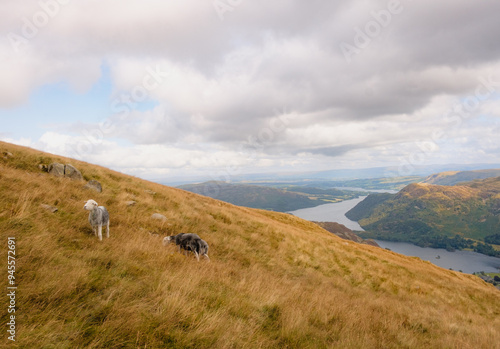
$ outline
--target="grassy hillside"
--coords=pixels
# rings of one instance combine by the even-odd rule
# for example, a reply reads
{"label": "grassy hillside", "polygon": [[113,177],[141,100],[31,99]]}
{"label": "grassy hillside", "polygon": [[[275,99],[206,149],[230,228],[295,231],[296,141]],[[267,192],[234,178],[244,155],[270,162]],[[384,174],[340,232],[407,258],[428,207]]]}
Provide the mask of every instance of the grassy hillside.
{"label": "grassy hillside", "polygon": [[[371,246],[345,241],[311,223],[287,214],[243,208],[114,172],[104,168],[0,142],[0,153],[9,152],[13,156],[0,156],[0,235],[5,247],[8,237],[16,237],[16,345],[20,348],[387,348],[496,348],[500,342],[500,292],[475,276],[441,269],[429,263]],[[196,232],[209,243],[211,263],[178,254],[174,246],[162,247],[161,236],[181,232]],[[107,207],[111,217],[111,237],[100,242],[92,235],[83,203],[90,198]],[[53,176],[38,169],[38,164],[52,162],[71,163],[80,170],[86,180],[95,179],[102,183],[103,193],[97,193],[83,188],[83,182]],[[7,298],[3,297],[3,304],[0,321],[7,324]],[[2,286],[7,284],[7,267],[5,263],[1,273]],[[168,221],[151,220],[152,213],[162,213]],[[1,345],[10,344],[4,328]],[[57,213],[45,209],[42,204],[58,207]],[[131,200],[137,201],[132,207],[125,203]],[[159,233],[160,237],[148,233]]]}
{"label": "grassy hillside", "polygon": [[408,185],[396,195],[390,196],[370,195],[361,203],[346,214],[350,219],[358,220],[360,224],[367,232],[362,236],[389,240],[414,242],[419,245],[455,249],[474,247],[480,252],[494,255],[496,252],[490,247],[467,240],[489,241],[497,235],[500,224],[500,177],[496,177],[465,183],[455,186],[442,186],[420,183]]}
{"label": "grassy hillside", "polygon": [[345,214],[347,218],[348,218],[354,221],[358,221],[364,218],[372,215],[376,207],[386,201],[394,197],[394,194],[384,193],[374,193],[376,194],[371,194],[367,196],[364,200],[359,203]]}
{"label": "grassy hillside", "polygon": [[483,179],[500,176],[500,169],[488,169],[484,170],[460,171],[455,171],[443,172],[431,175],[425,178],[422,182],[423,183],[439,185],[455,185],[462,182],[467,182],[478,179]]}
{"label": "grassy hillside", "polygon": [[217,181],[211,181],[198,184],[190,184],[179,186],[178,188],[210,197],[236,205],[253,208],[257,208],[282,212],[286,212],[304,208],[314,207],[319,205],[358,197],[360,194],[355,192],[332,189],[326,190],[314,188],[298,187],[294,186],[285,190],[266,186],[251,185],[245,184],[236,184]]}

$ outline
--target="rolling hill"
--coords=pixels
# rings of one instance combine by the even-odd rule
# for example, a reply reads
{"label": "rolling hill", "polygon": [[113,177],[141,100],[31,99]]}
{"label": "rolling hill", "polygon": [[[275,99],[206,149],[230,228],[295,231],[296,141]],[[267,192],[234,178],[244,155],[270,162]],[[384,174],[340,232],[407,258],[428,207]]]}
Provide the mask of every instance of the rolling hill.
{"label": "rolling hill", "polygon": [[181,185],[178,188],[240,206],[270,210],[281,212],[286,212],[304,208],[314,207],[319,205],[358,197],[361,193],[334,189],[323,189],[295,186],[285,189],[280,189],[267,186],[228,183],[220,181],[210,181],[205,183]]}
{"label": "rolling hill", "polygon": [[[367,231],[362,236],[387,240],[411,242],[421,246],[427,246],[451,249],[474,248],[479,252],[494,255],[499,254],[491,247],[482,243],[497,235],[500,224],[500,176],[469,182],[454,186],[444,186],[421,183],[410,184],[397,194],[377,194],[369,196],[346,214],[348,218],[355,220]],[[477,240],[481,242],[474,242],[467,239]]]}
{"label": "rolling hill", "polygon": [[[0,234],[5,247],[9,238],[15,238],[15,334],[16,343],[10,342],[5,331],[0,343],[21,348],[484,348],[496,348],[500,342],[500,292],[475,276],[442,269],[426,262],[374,247],[343,240],[314,224],[286,214],[240,207],[188,192],[139,179],[90,164],[0,142],[0,188]],[[182,232],[198,233],[210,246],[210,263],[179,254],[174,246],[162,246],[161,237]],[[111,237],[100,242],[92,234],[83,205],[90,197],[108,208],[111,221]],[[73,165],[82,173],[83,180],[54,176],[42,170],[53,162]],[[86,188],[85,183],[91,180],[100,181],[102,193]],[[3,297],[2,323],[8,323],[7,297]],[[4,253],[5,263],[1,273],[2,285],[7,286],[7,257]],[[167,220],[153,219],[153,213],[163,214]]]}
{"label": "rolling hill", "polygon": [[354,221],[359,221],[364,218],[371,216],[373,214],[376,207],[386,201],[393,198],[396,194],[384,193],[376,193],[374,194],[369,194],[364,200],[360,202],[354,207],[345,214],[348,218]]}

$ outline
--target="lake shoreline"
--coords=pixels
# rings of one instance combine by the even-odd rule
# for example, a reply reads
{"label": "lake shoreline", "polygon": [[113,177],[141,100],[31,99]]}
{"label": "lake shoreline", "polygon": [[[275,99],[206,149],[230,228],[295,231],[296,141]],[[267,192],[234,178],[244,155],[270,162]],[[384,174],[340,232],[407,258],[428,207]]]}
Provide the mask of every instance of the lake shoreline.
{"label": "lake shoreline", "polygon": [[500,258],[489,256],[472,251],[460,250],[451,252],[444,249],[439,249],[427,247],[422,247],[406,242],[395,242],[375,239],[381,248],[385,248],[394,252],[428,261],[442,268],[459,271],[470,274],[477,272],[500,272]]}
{"label": "lake shoreline", "polygon": [[[453,252],[442,249],[427,247],[422,247],[406,242],[396,242],[374,239],[383,248],[387,248],[394,252],[409,256],[417,257],[430,262],[445,269],[450,269],[470,274],[477,272],[500,272],[500,258],[489,256],[472,251],[458,250]],[[364,231],[358,222],[353,221],[345,217],[345,213],[355,206],[365,198],[365,195],[356,199],[351,199],[336,203],[325,204],[310,208],[301,209],[289,212],[301,218],[312,221],[325,222],[336,222],[344,225],[355,233]]]}
{"label": "lake shoreline", "polygon": [[296,210],[288,212],[298,217],[311,221],[315,221],[336,222],[341,224],[354,231],[364,231],[358,222],[352,221],[345,216],[345,212],[349,211],[353,207],[366,198],[366,196],[357,197],[359,198],[346,200],[336,203],[325,204],[313,207]]}

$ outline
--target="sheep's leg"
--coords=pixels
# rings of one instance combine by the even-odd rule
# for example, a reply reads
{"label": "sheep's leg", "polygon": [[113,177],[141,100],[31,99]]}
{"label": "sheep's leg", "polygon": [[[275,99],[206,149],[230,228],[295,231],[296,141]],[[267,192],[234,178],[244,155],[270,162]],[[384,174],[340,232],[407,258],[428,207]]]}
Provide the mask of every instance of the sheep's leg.
{"label": "sheep's leg", "polygon": [[207,259],[208,259],[209,262],[210,260],[210,259],[208,255],[208,254],[207,255],[206,253],[202,255]]}
{"label": "sheep's leg", "polygon": [[109,224],[110,224],[108,220],[106,232],[106,237],[109,238],[109,232],[110,234],[109,229]]}
{"label": "sheep's leg", "polygon": [[93,232],[96,237],[98,236],[97,233],[97,227],[96,226],[92,226],[92,228]]}
{"label": "sheep's leg", "polygon": [[101,242],[102,240],[102,225],[98,225],[98,237]]}
{"label": "sheep's leg", "polygon": [[193,251],[198,261],[199,261],[199,255],[197,251]]}
{"label": "sheep's leg", "polygon": [[188,248],[189,247],[184,244],[179,245],[181,246],[183,255],[187,257],[189,252]]}
{"label": "sheep's leg", "polygon": [[178,251],[179,253],[185,255],[183,256],[187,256],[186,252],[188,252],[180,245],[178,245]]}

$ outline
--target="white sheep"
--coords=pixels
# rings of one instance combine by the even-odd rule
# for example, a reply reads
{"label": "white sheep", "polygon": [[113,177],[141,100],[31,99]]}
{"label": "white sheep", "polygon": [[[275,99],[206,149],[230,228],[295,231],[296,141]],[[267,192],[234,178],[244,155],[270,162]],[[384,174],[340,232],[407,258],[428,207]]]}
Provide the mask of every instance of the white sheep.
{"label": "white sheep", "polygon": [[91,199],[84,204],[84,209],[90,211],[88,220],[91,225],[95,235],[102,241],[102,226],[106,225],[107,230],[106,233],[106,237],[109,238],[109,233],[110,231],[109,226],[110,222],[109,218],[109,214],[104,206],[98,206],[97,202]]}

